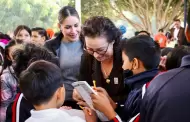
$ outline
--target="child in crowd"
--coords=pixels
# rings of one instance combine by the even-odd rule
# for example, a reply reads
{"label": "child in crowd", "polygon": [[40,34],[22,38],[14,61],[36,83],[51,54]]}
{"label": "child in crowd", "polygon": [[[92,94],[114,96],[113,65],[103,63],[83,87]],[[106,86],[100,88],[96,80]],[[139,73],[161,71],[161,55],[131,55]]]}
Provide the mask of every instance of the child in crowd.
{"label": "child in crowd", "polygon": [[28,26],[24,25],[21,25],[17,26],[17,27],[14,32],[14,39],[15,39],[17,44],[23,43],[27,43],[31,42],[31,30]]}
{"label": "child in crowd", "polygon": [[1,97],[0,114],[0,122],[5,122],[6,115],[6,111],[8,106],[14,99],[16,95],[17,85],[17,81],[15,77],[14,76],[14,72],[12,68],[11,64],[8,60],[7,50],[9,49],[11,45],[10,40],[9,42],[10,37],[8,38],[7,38],[8,36],[4,34],[0,34],[0,74],[1,90]]}
{"label": "child in crowd", "polygon": [[[36,46],[36,45],[31,43],[27,43],[23,45],[16,45],[12,47],[7,51],[10,59],[11,59],[13,66],[14,71],[16,75],[16,78],[18,78],[21,72],[25,70],[30,64],[38,60],[45,60],[53,63],[59,66],[59,62],[58,59],[45,48],[40,46]],[[31,116],[30,111],[30,110],[34,108],[32,104],[27,100],[23,97],[23,96],[18,87],[18,94],[17,94],[15,99],[14,102],[11,103],[7,109],[6,116],[6,122],[16,122],[16,120],[19,122],[23,122]]]}
{"label": "child in crowd", "polygon": [[86,121],[76,116],[71,116],[65,112],[57,108],[61,107],[63,105],[65,97],[65,89],[62,81],[62,77],[61,70],[56,65],[49,62],[40,60],[33,63],[24,71],[21,74],[19,80],[21,90],[23,93],[25,98],[33,104],[35,108],[35,110],[31,110],[31,117],[25,121],[28,122],[84,122]]}

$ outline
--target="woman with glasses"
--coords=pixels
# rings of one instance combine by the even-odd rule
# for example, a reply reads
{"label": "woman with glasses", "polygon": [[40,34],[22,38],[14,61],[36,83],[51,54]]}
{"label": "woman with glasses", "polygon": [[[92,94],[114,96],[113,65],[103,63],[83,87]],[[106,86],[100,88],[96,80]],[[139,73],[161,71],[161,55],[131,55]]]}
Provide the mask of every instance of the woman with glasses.
{"label": "woman with glasses", "polygon": [[[120,31],[109,18],[99,16],[95,16],[87,20],[84,24],[82,29],[82,33],[84,37],[85,41],[84,45],[84,49],[86,53],[83,54],[81,60],[80,77],[79,79],[83,81],[87,81],[92,87],[93,85],[93,80],[97,81],[96,82],[97,87],[101,87],[105,88],[108,93],[115,102],[122,102],[125,98],[126,92],[128,92],[124,90],[123,76],[122,63],[121,49],[119,48],[120,38],[121,40],[121,35]],[[78,104],[82,104],[81,98],[80,97],[77,93],[75,90],[72,97],[77,101],[78,101]]]}

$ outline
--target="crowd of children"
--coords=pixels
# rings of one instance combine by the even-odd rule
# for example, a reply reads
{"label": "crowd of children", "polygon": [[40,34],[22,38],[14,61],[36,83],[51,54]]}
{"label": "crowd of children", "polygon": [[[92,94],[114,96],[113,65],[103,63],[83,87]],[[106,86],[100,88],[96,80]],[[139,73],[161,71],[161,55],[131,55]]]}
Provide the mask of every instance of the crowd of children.
{"label": "crowd of children", "polygon": [[[95,16],[87,19],[83,25],[80,24],[79,16],[75,8],[68,6],[61,8],[58,14],[58,26],[60,30],[54,38],[51,31],[49,35],[49,30],[39,27],[30,28],[24,25],[19,25],[15,30],[13,39],[6,34],[0,33],[0,62],[1,84],[1,91],[0,122],[86,122],[97,122],[101,121],[98,117],[97,110],[105,115],[109,122],[188,122],[189,118],[190,102],[189,79],[190,81],[190,47],[188,47],[188,41],[190,42],[190,28],[189,26],[184,30],[179,33],[182,35],[175,35],[175,29],[180,29],[179,20],[175,20],[176,26],[173,31],[174,34],[169,38],[163,34],[163,29],[160,29],[154,40],[147,31],[140,31],[136,33],[134,37],[128,39],[122,37],[123,27],[119,30],[109,18],[101,16]],[[91,108],[71,84],[78,81],[86,81],[89,85],[93,86],[95,80],[97,86],[92,89],[98,94],[90,94],[92,102],[93,108]],[[167,40],[176,41],[175,48],[170,48],[166,47]],[[188,16],[188,25],[190,24],[190,13]]]}

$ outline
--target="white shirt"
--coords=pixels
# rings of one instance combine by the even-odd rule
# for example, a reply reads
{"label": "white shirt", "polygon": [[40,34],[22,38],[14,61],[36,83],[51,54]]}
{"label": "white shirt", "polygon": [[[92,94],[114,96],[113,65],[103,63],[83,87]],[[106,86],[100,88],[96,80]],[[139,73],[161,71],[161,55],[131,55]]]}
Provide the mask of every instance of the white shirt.
{"label": "white shirt", "polygon": [[180,29],[179,29],[175,27],[174,32],[174,42],[173,40],[174,45],[177,44],[178,44],[178,34]]}
{"label": "white shirt", "polygon": [[174,30],[174,39],[177,40],[178,40],[178,34],[180,29],[176,28]]}
{"label": "white shirt", "polygon": [[47,110],[34,111],[36,110],[31,110],[31,117],[26,120],[25,122],[84,122],[86,121],[76,116],[71,116],[62,110],[58,109],[45,109]]}

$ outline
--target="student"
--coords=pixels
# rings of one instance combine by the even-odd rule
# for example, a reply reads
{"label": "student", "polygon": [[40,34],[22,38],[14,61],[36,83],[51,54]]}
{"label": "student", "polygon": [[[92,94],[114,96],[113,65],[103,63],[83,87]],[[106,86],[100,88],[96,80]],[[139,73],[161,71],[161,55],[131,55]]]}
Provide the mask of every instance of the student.
{"label": "student", "polygon": [[164,30],[163,29],[159,29],[158,34],[155,35],[154,40],[158,43],[159,43],[161,49],[165,48],[167,44],[167,38],[164,34]]}
{"label": "student", "polygon": [[[122,119],[122,121],[128,121],[139,113],[143,94],[142,91],[142,87],[146,84],[150,82],[159,72],[158,67],[160,60],[160,50],[159,45],[155,42],[153,40],[150,36],[142,35],[140,35],[132,38],[122,43],[122,54],[123,64],[122,68],[124,69],[124,83],[129,86],[130,90],[130,91],[124,105],[124,108],[119,108],[119,105],[116,105],[110,97],[106,97],[108,94],[101,88],[97,88],[99,95],[93,95],[92,93],[92,99],[94,108],[102,112],[107,116],[109,120],[113,120],[117,117],[115,111],[120,115]],[[113,107],[115,110],[114,112]]]}
{"label": "student", "polygon": [[0,39],[0,58],[1,56],[0,65],[0,77],[1,87],[0,94],[1,92],[1,97],[0,116],[1,120],[0,122],[5,122],[6,115],[6,111],[8,106],[14,99],[16,95],[17,87],[17,80],[14,75],[14,72],[12,68],[11,64],[8,60],[8,56],[6,52],[6,51],[10,46],[9,41],[5,39]]}
{"label": "student", "polygon": [[27,43],[31,42],[31,31],[29,27],[25,25],[21,25],[17,26],[17,27],[14,32],[14,39],[18,41],[15,42],[20,43]]}
{"label": "student", "polygon": [[[59,62],[57,58],[45,48],[40,46],[36,46],[36,45],[32,43],[28,43],[24,45],[18,45],[14,46],[9,56],[10,56],[13,63],[13,67],[17,78],[21,75],[19,74],[26,69],[32,63],[39,60],[45,60],[53,63],[59,66]],[[18,93],[16,96],[15,100],[9,106],[7,110],[6,118],[6,122],[16,122],[17,119],[17,122],[23,122],[31,116],[30,111],[31,110],[34,108],[32,104],[27,100],[24,98],[21,92],[18,87]]]}
{"label": "student", "polygon": [[190,78],[189,71],[190,73],[190,55],[186,55],[188,56],[183,57],[182,62],[180,67],[166,72],[158,76],[152,80],[145,94],[141,105],[140,118],[140,122],[189,122],[189,112],[190,108],[189,104],[190,102],[190,98],[189,96],[190,92],[189,88],[190,84],[189,80]]}
{"label": "student", "polygon": [[42,61],[37,61],[31,64],[26,70],[21,73],[19,80],[20,87],[22,92],[23,92],[25,98],[33,104],[35,108],[35,110],[31,110],[31,117],[26,120],[26,122],[84,122],[86,121],[76,116],[71,116],[65,112],[59,109],[58,108],[62,106],[64,102],[65,98],[65,89],[62,80],[62,74],[60,68],[59,68],[55,65],[49,62],[44,61],[40,60]]}
{"label": "student", "polygon": [[44,45],[46,40],[50,39],[48,38],[46,30],[44,28],[36,27],[31,29],[32,35],[32,36],[31,40],[35,43],[42,45]]}

